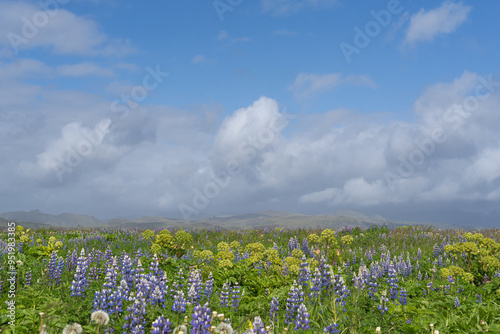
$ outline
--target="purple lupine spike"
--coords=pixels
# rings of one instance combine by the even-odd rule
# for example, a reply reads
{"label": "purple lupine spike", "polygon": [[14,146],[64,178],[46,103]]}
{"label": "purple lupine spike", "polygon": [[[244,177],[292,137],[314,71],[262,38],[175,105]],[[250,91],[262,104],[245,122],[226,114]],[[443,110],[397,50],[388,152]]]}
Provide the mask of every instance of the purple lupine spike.
{"label": "purple lupine spike", "polygon": [[310,315],[307,311],[307,310],[306,306],[302,303],[301,303],[298,309],[297,315],[296,317],[294,329],[297,330],[302,330],[304,331],[310,328],[309,324],[310,320],[309,321]]}
{"label": "purple lupine spike", "polygon": [[229,297],[230,283],[226,282],[223,285],[221,293],[220,302],[221,307],[229,307]]}
{"label": "purple lupine spike", "polygon": [[241,296],[240,295],[240,287],[237,282],[236,282],[234,286],[232,287],[231,292],[231,304],[234,311],[236,311],[238,310]]}
{"label": "purple lupine spike", "polygon": [[85,255],[85,251],[82,247],[81,255],[78,259],[78,262],[71,288],[71,296],[80,297],[85,295],[85,291],[88,285],[86,275],[88,267],[87,264],[87,259]]}
{"label": "purple lupine spike", "polygon": [[270,318],[272,322],[277,322],[278,313],[279,309],[279,302],[278,298],[274,297],[273,297],[271,301],[270,314]]}

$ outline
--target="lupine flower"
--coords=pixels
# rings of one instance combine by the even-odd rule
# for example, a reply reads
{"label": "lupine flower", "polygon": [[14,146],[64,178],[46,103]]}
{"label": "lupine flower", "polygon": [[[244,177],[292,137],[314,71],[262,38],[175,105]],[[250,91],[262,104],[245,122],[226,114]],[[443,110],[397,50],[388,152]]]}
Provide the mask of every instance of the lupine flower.
{"label": "lupine flower", "polygon": [[454,307],[456,308],[460,306],[460,302],[458,297],[456,297],[454,301]]}
{"label": "lupine flower", "polygon": [[271,321],[277,321],[277,319],[279,308],[279,302],[277,298],[275,297],[273,297],[271,301],[270,313],[270,317]]}
{"label": "lupine flower", "polygon": [[381,298],[381,303],[382,304],[378,305],[378,309],[383,312],[382,313],[382,314],[386,313],[389,309],[386,305],[386,303],[390,300],[386,297],[386,293],[385,289],[382,293]]}
{"label": "lupine flower", "polygon": [[71,325],[67,324],[63,330],[62,334],[78,334],[82,333],[83,330],[81,325],[77,323],[75,323]]}
{"label": "lupine flower", "polygon": [[88,268],[87,259],[85,255],[85,250],[82,248],[80,257],[78,258],[78,262],[71,288],[71,296],[75,296],[77,297],[84,296],[86,289],[88,285],[86,274]]}
{"label": "lupine flower", "polygon": [[211,271],[206,282],[205,283],[204,296],[205,294],[206,301],[210,301],[211,296],[213,292],[214,283],[214,279]]}
{"label": "lupine flower", "polygon": [[476,303],[482,303],[482,296],[479,294],[477,294],[476,297]]}
{"label": "lupine flower", "polygon": [[312,280],[313,285],[311,288],[310,298],[319,298],[321,290],[321,273],[318,267],[316,267],[314,272]]}
{"label": "lupine flower", "polygon": [[201,291],[202,283],[201,272],[199,269],[195,269],[191,271],[190,271],[188,280],[189,284],[188,294],[188,298],[192,304],[193,303],[198,302],[201,297],[200,295]]}
{"label": "lupine flower", "polygon": [[47,277],[49,281],[50,285],[51,284],[55,283],[54,278],[55,278],[55,274],[57,263],[57,253],[54,251],[52,251],[48,265],[47,272]]}
{"label": "lupine flower", "polygon": [[[25,286],[31,286],[32,276],[32,271],[30,270],[26,273],[25,278]],[[0,291],[2,291],[2,289],[1,284],[2,286],[1,280],[0,283]]]}
{"label": "lupine flower", "polygon": [[309,263],[306,260],[306,258],[304,254],[302,258],[302,262],[300,265],[299,276],[298,280],[304,289],[309,286],[309,280],[311,279],[311,275],[309,267]]}
{"label": "lupine flower", "polygon": [[171,329],[170,330],[171,323],[169,319],[165,319],[163,316],[159,316],[152,324],[152,327],[151,334],[166,334],[170,333]]}
{"label": "lupine flower", "polygon": [[260,316],[258,316],[254,318],[253,327],[253,333],[258,334],[266,334],[267,332],[265,329],[264,324]]}
{"label": "lupine flower", "polygon": [[294,329],[299,330],[306,330],[310,328],[309,324],[310,320],[309,319],[310,315],[307,311],[306,305],[305,307],[304,303],[300,304],[296,318]]}
{"label": "lupine flower", "polygon": [[399,301],[401,304],[402,305],[406,305],[407,303],[407,292],[405,288],[403,286],[400,291]]}
{"label": "lupine flower", "polygon": [[181,290],[179,290],[175,296],[174,299],[174,303],[172,306],[172,311],[177,312],[185,313],[186,311],[186,305],[187,301],[184,296],[184,292]]}
{"label": "lupine flower", "polygon": [[339,332],[338,328],[337,330],[338,324],[334,322],[323,329],[323,332],[328,334],[339,333]]}
{"label": "lupine flower", "polygon": [[229,291],[230,287],[229,283],[225,282],[223,285],[220,299],[220,303],[221,307],[229,307]]}
{"label": "lupine flower", "polygon": [[240,301],[240,287],[236,281],[235,286],[232,287],[231,292],[231,302],[233,309],[234,310],[238,310]]}
{"label": "lupine flower", "polygon": [[192,316],[193,319],[191,323],[192,327],[191,334],[209,334],[209,329],[211,325],[211,315],[210,317],[211,311],[209,307],[207,302],[204,306],[198,305],[195,307]]}
{"label": "lupine flower", "polygon": [[286,312],[285,324],[289,324],[292,323],[295,312],[299,306],[300,299],[299,294],[299,288],[301,288],[301,286],[300,285],[297,289],[297,284],[295,280],[294,282],[290,289],[290,292],[288,293],[289,297],[287,299],[286,308],[287,314]]}

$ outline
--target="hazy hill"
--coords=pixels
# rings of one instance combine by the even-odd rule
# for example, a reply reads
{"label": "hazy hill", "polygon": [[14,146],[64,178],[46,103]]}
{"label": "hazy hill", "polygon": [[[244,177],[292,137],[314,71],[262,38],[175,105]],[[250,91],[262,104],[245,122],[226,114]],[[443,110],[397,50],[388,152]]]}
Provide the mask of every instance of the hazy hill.
{"label": "hazy hill", "polygon": [[302,228],[319,229],[331,228],[339,229],[349,225],[366,228],[372,225],[380,225],[385,224],[390,228],[406,225],[431,225],[441,228],[452,228],[452,226],[444,224],[420,223],[400,221],[390,221],[375,215],[366,215],[359,212],[348,210],[337,211],[327,215],[308,215],[274,210],[228,216],[213,217],[187,221],[159,216],[154,217],[145,216],[135,219],[117,218],[102,222],[93,217],[89,216],[65,213],[58,215],[47,214],[37,210],[27,212],[19,211],[0,214],[0,226],[7,226],[7,221],[16,221],[26,228],[49,227],[59,228],[63,227],[72,228],[76,227],[83,228],[109,228],[113,229],[128,228],[137,228],[142,230],[168,228],[199,229],[213,229],[217,228],[234,229],[252,229],[275,228],[280,227],[294,229]]}
{"label": "hazy hill", "polygon": [[101,227],[114,228],[129,228],[150,229],[173,228],[182,228],[187,230],[192,229],[213,229],[219,226],[218,225],[202,222],[196,221],[192,221],[186,222],[182,220],[178,219],[172,219],[159,216],[155,217],[145,216],[139,218],[135,220],[121,219],[112,219],[108,221],[101,225]]}
{"label": "hazy hill", "polygon": [[73,227],[82,226],[93,227],[101,225],[103,223],[94,217],[90,216],[76,214],[64,213],[57,215],[55,215],[44,213],[38,210],[33,210],[28,212],[22,211],[9,212],[0,214],[0,216],[10,221],[20,221],[49,225],[57,227]]}

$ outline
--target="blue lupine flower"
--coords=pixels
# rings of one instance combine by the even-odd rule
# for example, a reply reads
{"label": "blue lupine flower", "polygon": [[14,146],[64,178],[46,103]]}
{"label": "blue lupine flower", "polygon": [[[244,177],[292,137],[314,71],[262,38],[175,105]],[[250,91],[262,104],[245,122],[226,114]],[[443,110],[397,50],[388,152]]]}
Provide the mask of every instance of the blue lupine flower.
{"label": "blue lupine flower", "polygon": [[407,305],[407,290],[403,287],[402,287],[399,294],[399,301],[401,305]]}
{"label": "blue lupine flower", "polygon": [[253,327],[253,333],[258,334],[266,334],[267,332],[265,329],[264,323],[263,322],[260,316],[258,316],[254,318]]}
{"label": "blue lupine flower", "polygon": [[209,302],[212,294],[213,292],[214,283],[214,279],[212,275],[212,273],[211,271],[206,282],[205,283],[204,296],[205,294],[205,300]]}
{"label": "blue lupine flower", "polygon": [[312,281],[313,285],[312,284],[311,290],[310,297],[316,299],[320,297],[321,287],[321,280],[322,276],[320,271],[318,267],[316,267],[315,270]]}
{"label": "blue lupine flower", "polygon": [[204,306],[198,305],[194,308],[192,315],[192,319],[191,325],[193,326],[191,330],[191,334],[210,334],[209,329],[211,325],[211,311],[209,307],[207,302]]}
{"label": "blue lupine flower", "polygon": [[55,279],[57,263],[57,253],[54,251],[52,251],[48,265],[47,277],[50,285],[55,283]]}
{"label": "blue lupine flower", "polygon": [[295,311],[298,309],[300,301],[299,290],[301,290],[301,286],[297,287],[297,283],[298,282],[294,281],[292,287],[291,285],[290,291],[288,294],[289,296],[286,301],[286,311],[287,311],[285,320],[285,324],[291,324],[295,315]]}
{"label": "blue lupine flower", "polygon": [[201,297],[201,289],[202,285],[201,270],[197,269],[193,269],[189,274],[188,283],[189,281],[188,299],[189,299],[191,303],[195,303],[199,301]]}
{"label": "blue lupine flower", "polygon": [[88,268],[87,263],[87,259],[85,255],[85,250],[82,248],[81,254],[78,260],[76,271],[74,276],[74,280],[72,281],[71,290],[71,296],[81,297],[85,295],[85,291],[88,285],[86,274]]}
{"label": "blue lupine flower", "polygon": [[177,312],[185,313],[186,311],[186,307],[187,301],[184,296],[184,292],[182,290],[178,290],[177,293],[174,298],[174,303],[172,306],[172,311]]}
{"label": "blue lupine flower", "polygon": [[237,282],[236,282],[232,289],[231,290],[231,302],[233,309],[234,310],[238,310],[240,301],[240,287]]}
{"label": "blue lupine flower", "polygon": [[159,316],[154,322],[153,320],[151,334],[169,334],[171,331],[171,323],[169,319],[165,319],[163,316]]}
{"label": "blue lupine flower", "polygon": [[454,301],[454,307],[456,308],[460,306],[460,302],[458,297],[456,297]]}
{"label": "blue lupine flower", "polygon": [[[31,286],[32,276],[32,271],[30,270],[26,273],[25,278],[25,287],[27,286]],[[1,284],[0,282],[0,291],[2,291]]]}
{"label": "blue lupine flower", "polygon": [[278,298],[274,297],[273,297],[271,301],[270,312],[270,317],[271,321],[276,322],[277,320],[278,313],[279,309],[279,302]]}
{"label": "blue lupine flower", "polygon": [[226,282],[223,285],[221,293],[220,302],[221,307],[229,307],[229,296],[230,284]]}
{"label": "blue lupine flower", "polygon": [[339,332],[338,328],[337,330],[338,324],[334,322],[323,329],[323,332],[328,334],[339,333]]}
{"label": "blue lupine flower", "polygon": [[296,318],[295,323],[294,329],[297,330],[304,330],[304,331],[310,328],[309,323],[310,322],[309,318],[310,316],[305,305],[303,303],[299,306]]}
{"label": "blue lupine flower", "polygon": [[309,267],[309,263],[306,260],[306,258],[304,254],[302,258],[302,262],[300,265],[299,276],[298,280],[299,284],[301,284],[304,289],[309,286],[309,280],[311,279],[311,275]]}
{"label": "blue lupine flower", "polygon": [[480,294],[476,294],[476,303],[482,303],[482,296]]}
{"label": "blue lupine flower", "polygon": [[385,314],[389,309],[386,305],[386,303],[390,300],[386,297],[386,293],[384,290],[382,293],[381,299],[381,303],[382,304],[378,305],[378,309],[383,313],[381,314]]}

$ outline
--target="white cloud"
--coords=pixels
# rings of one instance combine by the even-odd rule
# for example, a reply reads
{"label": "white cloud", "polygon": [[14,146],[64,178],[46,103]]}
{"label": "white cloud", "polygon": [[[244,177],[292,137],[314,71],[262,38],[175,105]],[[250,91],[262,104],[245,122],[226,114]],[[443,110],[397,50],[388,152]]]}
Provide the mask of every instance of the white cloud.
{"label": "white cloud", "polygon": [[19,51],[40,48],[49,48],[56,54],[85,55],[119,55],[129,53],[133,50],[128,41],[110,38],[100,31],[97,23],[90,19],[76,15],[63,8],[45,10],[25,2],[12,2],[0,2],[0,45],[13,53]]}
{"label": "white cloud", "polygon": [[298,74],[293,84],[289,86],[289,89],[294,92],[295,96],[301,98],[305,98],[310,97],[316,94],[328,91],[337,86],[342,84],[361,85],[365,85],[376,89],[376,86],[372,79],[365,75],[354,76],[354,75],[343,77],[340,73],[322,74],[303,73]]}
{"label": "white cloud", "polygon": [[244,165],[256,160],[279,136],[285,120],[280,112],[276,101],[266,97],[262,97],[250,106],[236,110],[233,114],[225,119],[215,137],[214,142],[214,148],[212,154],[214,165],[220,168],[225,168],[228,163],[235,162],[240,165]]}
{"label": "white cloud", "polygon": [[277,15],[281,15],[292,14],[306,8],[312,8],[316,9],[321,8],[328,8],[337,3],[337,0],[261,0],[264,12],[270,12]]}
{"label": "white cloud", "polygon": [[61,76],[75,77],[92,76],[112,77],[115,74],[109,69],[104,68],[96,64],[86,62],[78,64],[70,65],[61,65],[56,68],[56,73]]}
{"label": "white cloud", "polygon": [[411,44],[416,42],[429,41],[433,40],[435,36],[442,34],[448,34],[456,31],[457,28],[464,23],[468,15],[472,8],[471,6],[466,6],[461,2],[455,3],[450,1],[446,1],[438,8],[427,11],[421,9],[418,13],[411,16],[408,30],[406,36],[406,42]]}

